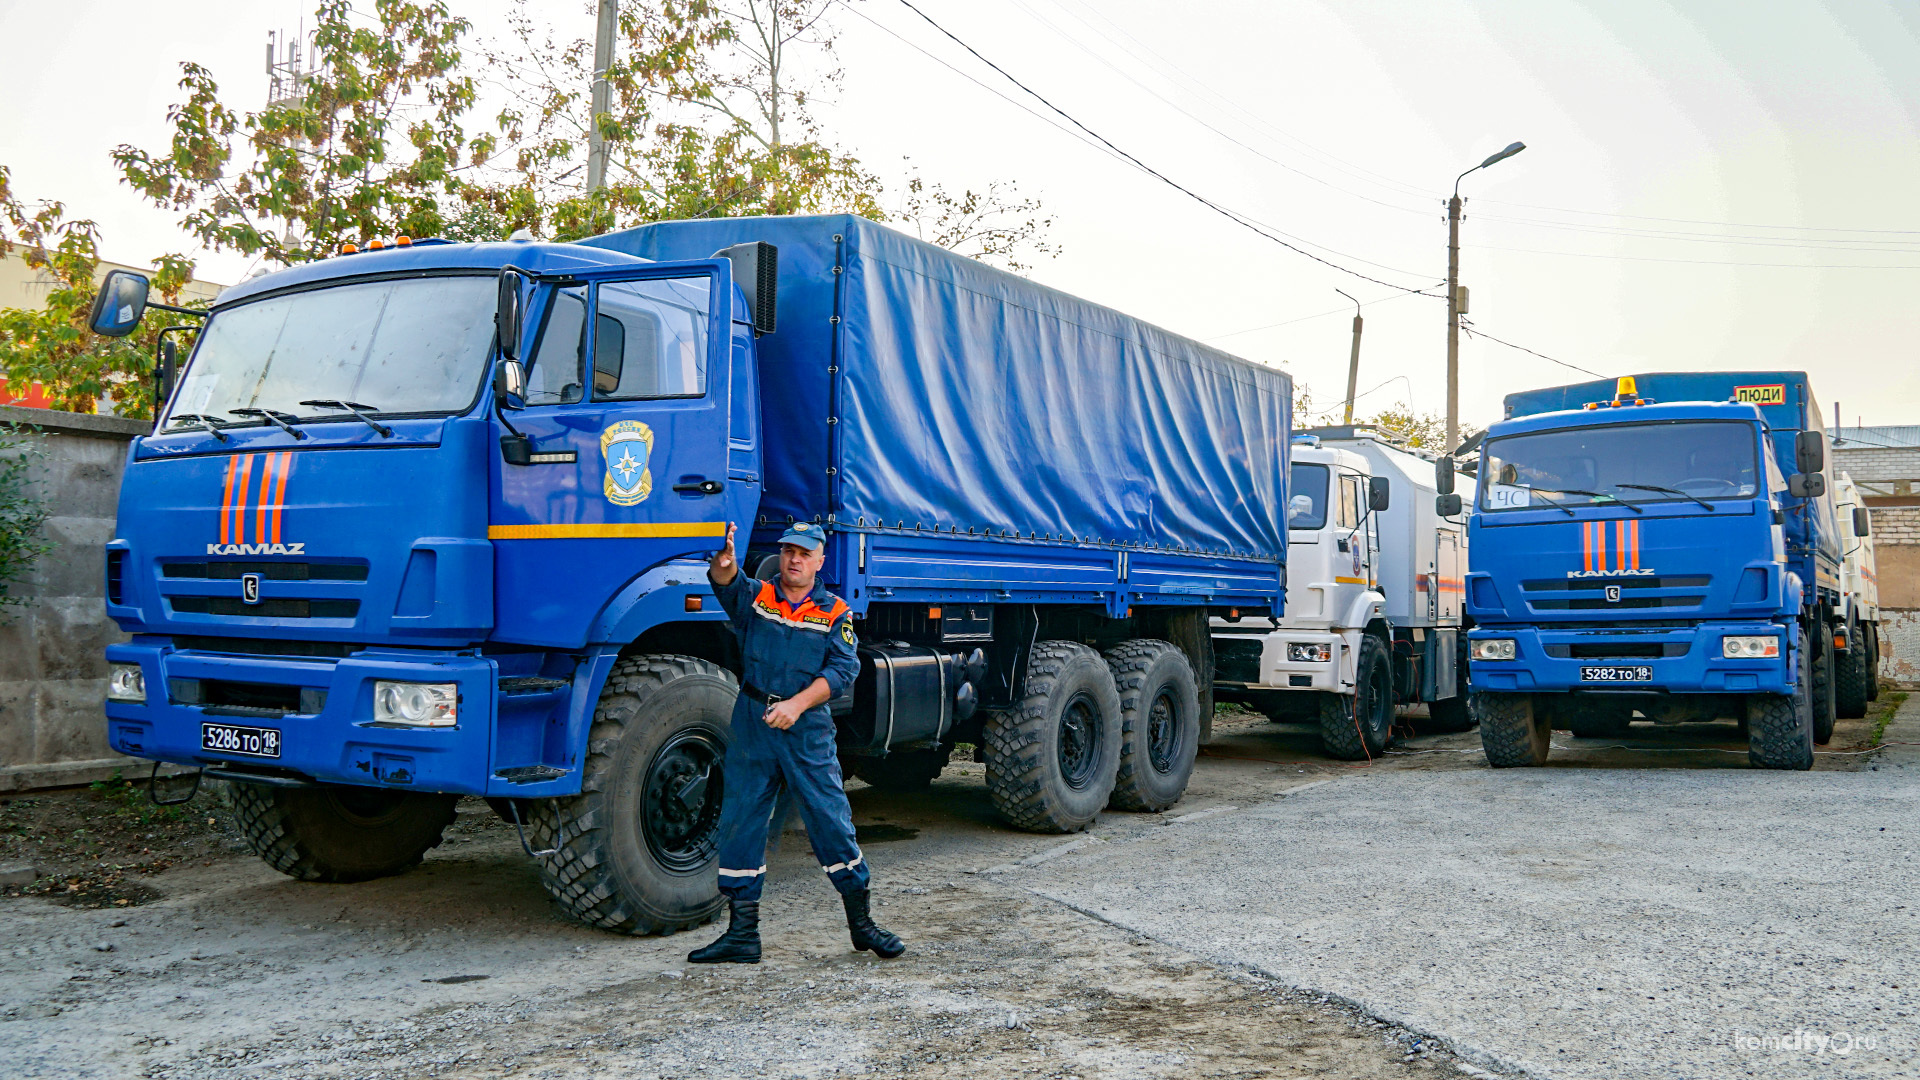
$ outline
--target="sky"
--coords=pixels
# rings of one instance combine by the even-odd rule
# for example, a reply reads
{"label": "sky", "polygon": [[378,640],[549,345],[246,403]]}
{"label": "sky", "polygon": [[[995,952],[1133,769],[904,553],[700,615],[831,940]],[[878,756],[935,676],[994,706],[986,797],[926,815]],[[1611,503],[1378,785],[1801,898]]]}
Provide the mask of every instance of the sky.
{"label": "sky", "polygon": [[[1345,388],[1353,308],[1337,288],[1364,303],[1359,413],[1404,403],[1426,413],[1444,411],[1446,311],[1435,286],[1446,277],[1445,201],[1458,174],[1515,140],[1527,150],[1463,180],[1461,280],[1470,290],[1470,322],[1485,334],[1461,342],[1462,422],[1493,421],[1508,391],[1646,370],[1807,369],[1819,397],[1851,424],[1920,423],[1920,4],[1904,0],[1834,2],[1453,0],[911,0],[914,6],[1060,110],[1054,113],[897,0],[855,0],[835,17],[844,83],[815,106],[826,136],[897,186],[910,169],[956,189],[1007,180],[1044,202],[1061,255],[1038,261],[1028,276],[1259,362],[1284,366],[1318,403],[1336,405]],[[264,103],[266,32],[298,25],[308,5],[287,0],[198,0],[191,12],[123,0],[0,0],[0,38],[17,43],[0,69],[0,154],[21,197],[58,199],[102,225],[105,257],[132,264],[193,247],[174,219],[122,186],[108,155],[117,144],[163,147],[181,60],[205,63],[242,108]],[[481,42],[504,40],[506,0],[450,0]],[[592,35],[587,3],[535,4],[564,37]],[[253,264],[231,253],[201,254],[202,277],[238,281]],[[1093,140],[1090,131],[1166,178],[1156,178]],[[1198,201],[1195,195],[1259,225],[1265,236]],[[1328,266],[1275,242],[1275,236],[1343,268]]]}

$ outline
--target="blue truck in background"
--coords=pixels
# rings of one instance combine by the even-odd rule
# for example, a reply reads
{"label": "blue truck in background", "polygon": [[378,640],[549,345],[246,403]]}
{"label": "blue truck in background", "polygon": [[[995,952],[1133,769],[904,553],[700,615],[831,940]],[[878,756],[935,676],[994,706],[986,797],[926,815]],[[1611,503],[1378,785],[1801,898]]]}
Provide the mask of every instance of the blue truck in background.
{"label": "blue truck in background", "polygon": [[[1179,799],[1212,718],[1211,615],[1282,611],[1291,383],[1286,376],[848,215],[665,222],[572,243],[395,241],[261,276],[226,291],[212,308],[150,434],[132,443],[105,569],[108,612],[133,638],[112,647],[106,721],[114,750],[223,778],[255,852],[294,878],[350,882],[403,871],[438,842],[460,796],[481,796],[519,829],[551,895],[579,920],[620,932],[669,932],[704,922],[721,906],[712,866],[738,646],[706,582],[704,558],[739,524],[746,571],[771,577],[777,537],[791,521],[820,522],[831,538],[823,577],[859,618],[861,676],[834,708],[844,767],[883,789],[926,787],[962,742],[976,746],[996,808],[1019,828],[1083,830],[1103,808],[1159,810]],[[123,336],[141,320],[147,282],[118,271],[101,288],[93,329]]]}
{"label": "blue truck in background", "polygon": [[[1834,729],[1836,665],[1866,643],[1848,641],[1839,588],[1840,557],[1821,414],[1804,371],[1655,373],[1509,394],[1503,419],[1488,427],[1479,451],[1476,500],[1469,510],[1469,647],[1473,698],[1488,762],[1497,767],[1543,765],[1555,727],[1582,737],[1618,737],[1638,713],[1657,724],[1732,719],[1745,727],[1753,766],[1805,770]],[[1442,494],[1442,513],[1459,510],[1458,497]],[[1450,490],[1450,461],[1441,462],[1442,492]]]}

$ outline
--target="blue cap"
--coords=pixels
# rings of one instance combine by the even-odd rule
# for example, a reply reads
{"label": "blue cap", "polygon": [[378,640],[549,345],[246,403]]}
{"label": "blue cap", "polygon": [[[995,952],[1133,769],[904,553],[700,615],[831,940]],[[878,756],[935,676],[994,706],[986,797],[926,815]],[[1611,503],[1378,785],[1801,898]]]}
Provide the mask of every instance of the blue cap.
{"label": "blue cap", "polygon": [[818,524],[806,522],[794,522],[779,538],[780,544],[793,544],[814,552],[820,550],[824,544],[825,537],[823,528]]}

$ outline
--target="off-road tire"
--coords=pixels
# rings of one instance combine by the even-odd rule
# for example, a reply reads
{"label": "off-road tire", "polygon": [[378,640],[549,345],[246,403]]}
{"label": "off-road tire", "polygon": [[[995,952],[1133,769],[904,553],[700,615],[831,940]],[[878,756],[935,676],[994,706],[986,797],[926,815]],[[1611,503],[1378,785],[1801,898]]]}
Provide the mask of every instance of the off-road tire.
{"label": "off-road tire", "polygon": [[1818,622],[1815,629],[1818,636],[1819,652],[1815,660],[1812,682],[1813,728],[1814,742],[1819,745],[1825,745],[1831,741],[1836,719],[1836,652],[1832,646],[1831,629],[1823,622]]}
{"label": "off-road tire", "polygon": [[1627,703],[1570,697],[1562,705],[1559,718],[1565,722],[1565,727],[1574,737],[1594,739],[1611,739],[1625,737],[1630,729],[1632,709]]}
{"label": "off-road tire", "polygon": [[346,785],[287,788],[235,782],[228,789],[228,801],[251,850],[282,874],[304,881],[351,883],[397,874],[419,863],[426,852],[441,844],[443,830],[454,820],[458,796]]}
{"label": "off-road tire", "polygon": [[1342,760],[1368,760],[1384,752],[1391,742],[1395,710],[1391,666],[1384,643],[1372,634],[1362,634],[1357,652],[1355,668],[1355,693],[1350,696],[1330,694],[1322,698],[1319,719],[1323,748],[1329,756]]}
{"label": "off-road tire", "polygon": [[926,790],[945,768],[953,751],[951,745],[936,749],[896,750],[883,757],[858,757],[851,759],[852,774],[877,790],[893,793],[912,793]]}
{"label": "off-road tire", "polygon": [[1872,674],[1869,663],[1869,648],[1864,628],[1857,628],[1849,638],[1850,648],[1838,657],[1837,676],[1835,681],[1836,715],[1841,718],[1858,719],[1866,715],[1868,703],[1872,698]]}
{"label": "off-road tire", "polygon": [[1471,708],[1480,719],[1480,733],[1486,760],[1495,768],[1541,766],[1547,761],[1551,747],[1551,721],[1548,709],[1531,694],[1475,692]]}
{"label": "off-road tire", "polygon": [[[1135,638],[1103,654],[1119,695],[1122,743],[1115,785],[1108,806],[1117,810],[1159,812],[1177,803],[1187,788],[1200,742],[1200,705],[1196,677],[1186,656],[1170,642]],[[1166,744],[1157,758],[1154,751],[1156,708]]]}
{"label": "off-road tire", "polygon": [[543,887],[572,917],[599,928],[635,935],[672,933],[706,923],[724,908],[711,851],[697,864],[676,868],[664,865],[652,850],[643,820],[650,795],[646,785],[664,760],[660,755],[700,755],[717,745],[721,756],[709,762],[705,794],[695,824],[712,820],[716,839],[723,753],[731,743],[730,718],[738,690],[733,676],[713,663],[689,656],[645,655],[620,659],[609,675],[596,706],[587,744],[580,795],[530,801],[526,834],[536,850],[558,849],[538,859]]}
{"label": "off-road tire", "polygon": [[1426,720],[1416,722],[1416,728],[1421,733],[1458,733],[1470,730],[1478,724],[1470,707],[1470,692],[1463,692],[1452,697],[1428,703],[1428,716]]}
{"label": "off-road tire", "polygon": [[[1091,825],[1112,794],[1121,752],[1120,702],[1113,675],[1097,652],[1079,643],[1041,640],[1032,648],[1020,697],[1012,711],[989,713],[984,728],[987,786],[995,807],[1015,827],[1035,832],[1066,833],[1081,831]],[[1070,742],[1086,751],[1078,760],[1078,783],[1069,780],[1061,749],[1070,705],[1089,738]]]}
{"label": "off-road tire", "polygon": [[1863,627],[1869,643],[1867,657],[1867,685],[1868,689],[1867,700],[1873,702],[1879,700],[1880,690],[1878,674],[1880,665],[1880,646],[1876,624]]}
{"label": "off-road tire", "polygon": [[1803,643],[1795,692],[1787,695],[1768,694],[1750,695],[1747,701],[1749,760],[1754,768],[1803,771],[1811,768],[1814,754],[1813,710],[1811,696],[1812,666]]}

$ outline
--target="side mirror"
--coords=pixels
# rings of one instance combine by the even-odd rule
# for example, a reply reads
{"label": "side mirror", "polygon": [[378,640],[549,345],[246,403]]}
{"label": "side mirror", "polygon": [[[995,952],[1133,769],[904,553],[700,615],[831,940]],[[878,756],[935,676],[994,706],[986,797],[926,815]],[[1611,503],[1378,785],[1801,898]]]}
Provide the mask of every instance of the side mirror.
{"label": "side mirror", "polygon": [[1870,514],[1868,508],[1858,507],[1852,511],[1853,532],[1856,537],[1864,538],[1871,536]]}
{"label": "side mirror", "polygon": [[1821,432],[1809,430],[1800,432],[1796,435],[1795,446],[1796,471],[1803,473],[1817,473],[1823,470],[1825,463],[1825,439]]}
{"label": "side mirror", "polygon": [[1804,499],[1816,498],[1826,494],[1825,476],[1819,472],[1803,472],[1794,474],[1788,478],[1788,491],[1791,496]]}
{"label": "side mirror", "polygon": [[502,269],[499,275],[496,315],[496,333],[502,358],[515,362],[520,359],[519,348],[522,326],[522,299],[526,276],[515,268]]}
{"label": "side mirror", "polygon": [[1438,494],[1445,495],[1452,494],[1455,489],[1455,467],[1453,459],[1449,456],[1443,456],[1437,460],[1435,465],[1436,481],[1436,490]]}
{"label": "side mirror", "polygon": [[1452,517],[1457,516],[1462,512],[1463,506],[1462,497],[1456,493],[1449,492],[1436,497],[1435,508],[1438,515],[1442,517]]}
{"label": "side mirror", "polygon": [[756,336],[774,333],[777,321],[778,255],[776,246],[762,242],[750,242],[727,248],[715,253],[714,258],[726,258],[732,265],[734,283],[741,288],[747,299],[750,319]]}
{"label": "side mirror", "polygon": [[504,359],[495,366],[494,391],[497,403],[503,408],[524,409],[525,374],[523,365],[518,360]]}
{"label": "side mirror", "polygon": [[127,270],[113,270],[108,273],[96,293],[88,320],[89,328],[98,335],[116,338],[127,336],[138,326],[148,301],[150,282],[145,276]]}
{"label": "side mirror", "polygon": [[1384,477],[1371,477],[1369,481],[1368,489],[1369,507],[1372,512],[1385,512],[1388,508],[1390,503],[1389,480]]}
{"label": "side mirror", "polygon": [[175,380],[177,368],[177,346],[171,337],[162,337],[158,347],[158,356],[156,364],[157,387],[156,392],[156,408],[164,407],[171,395]]}

